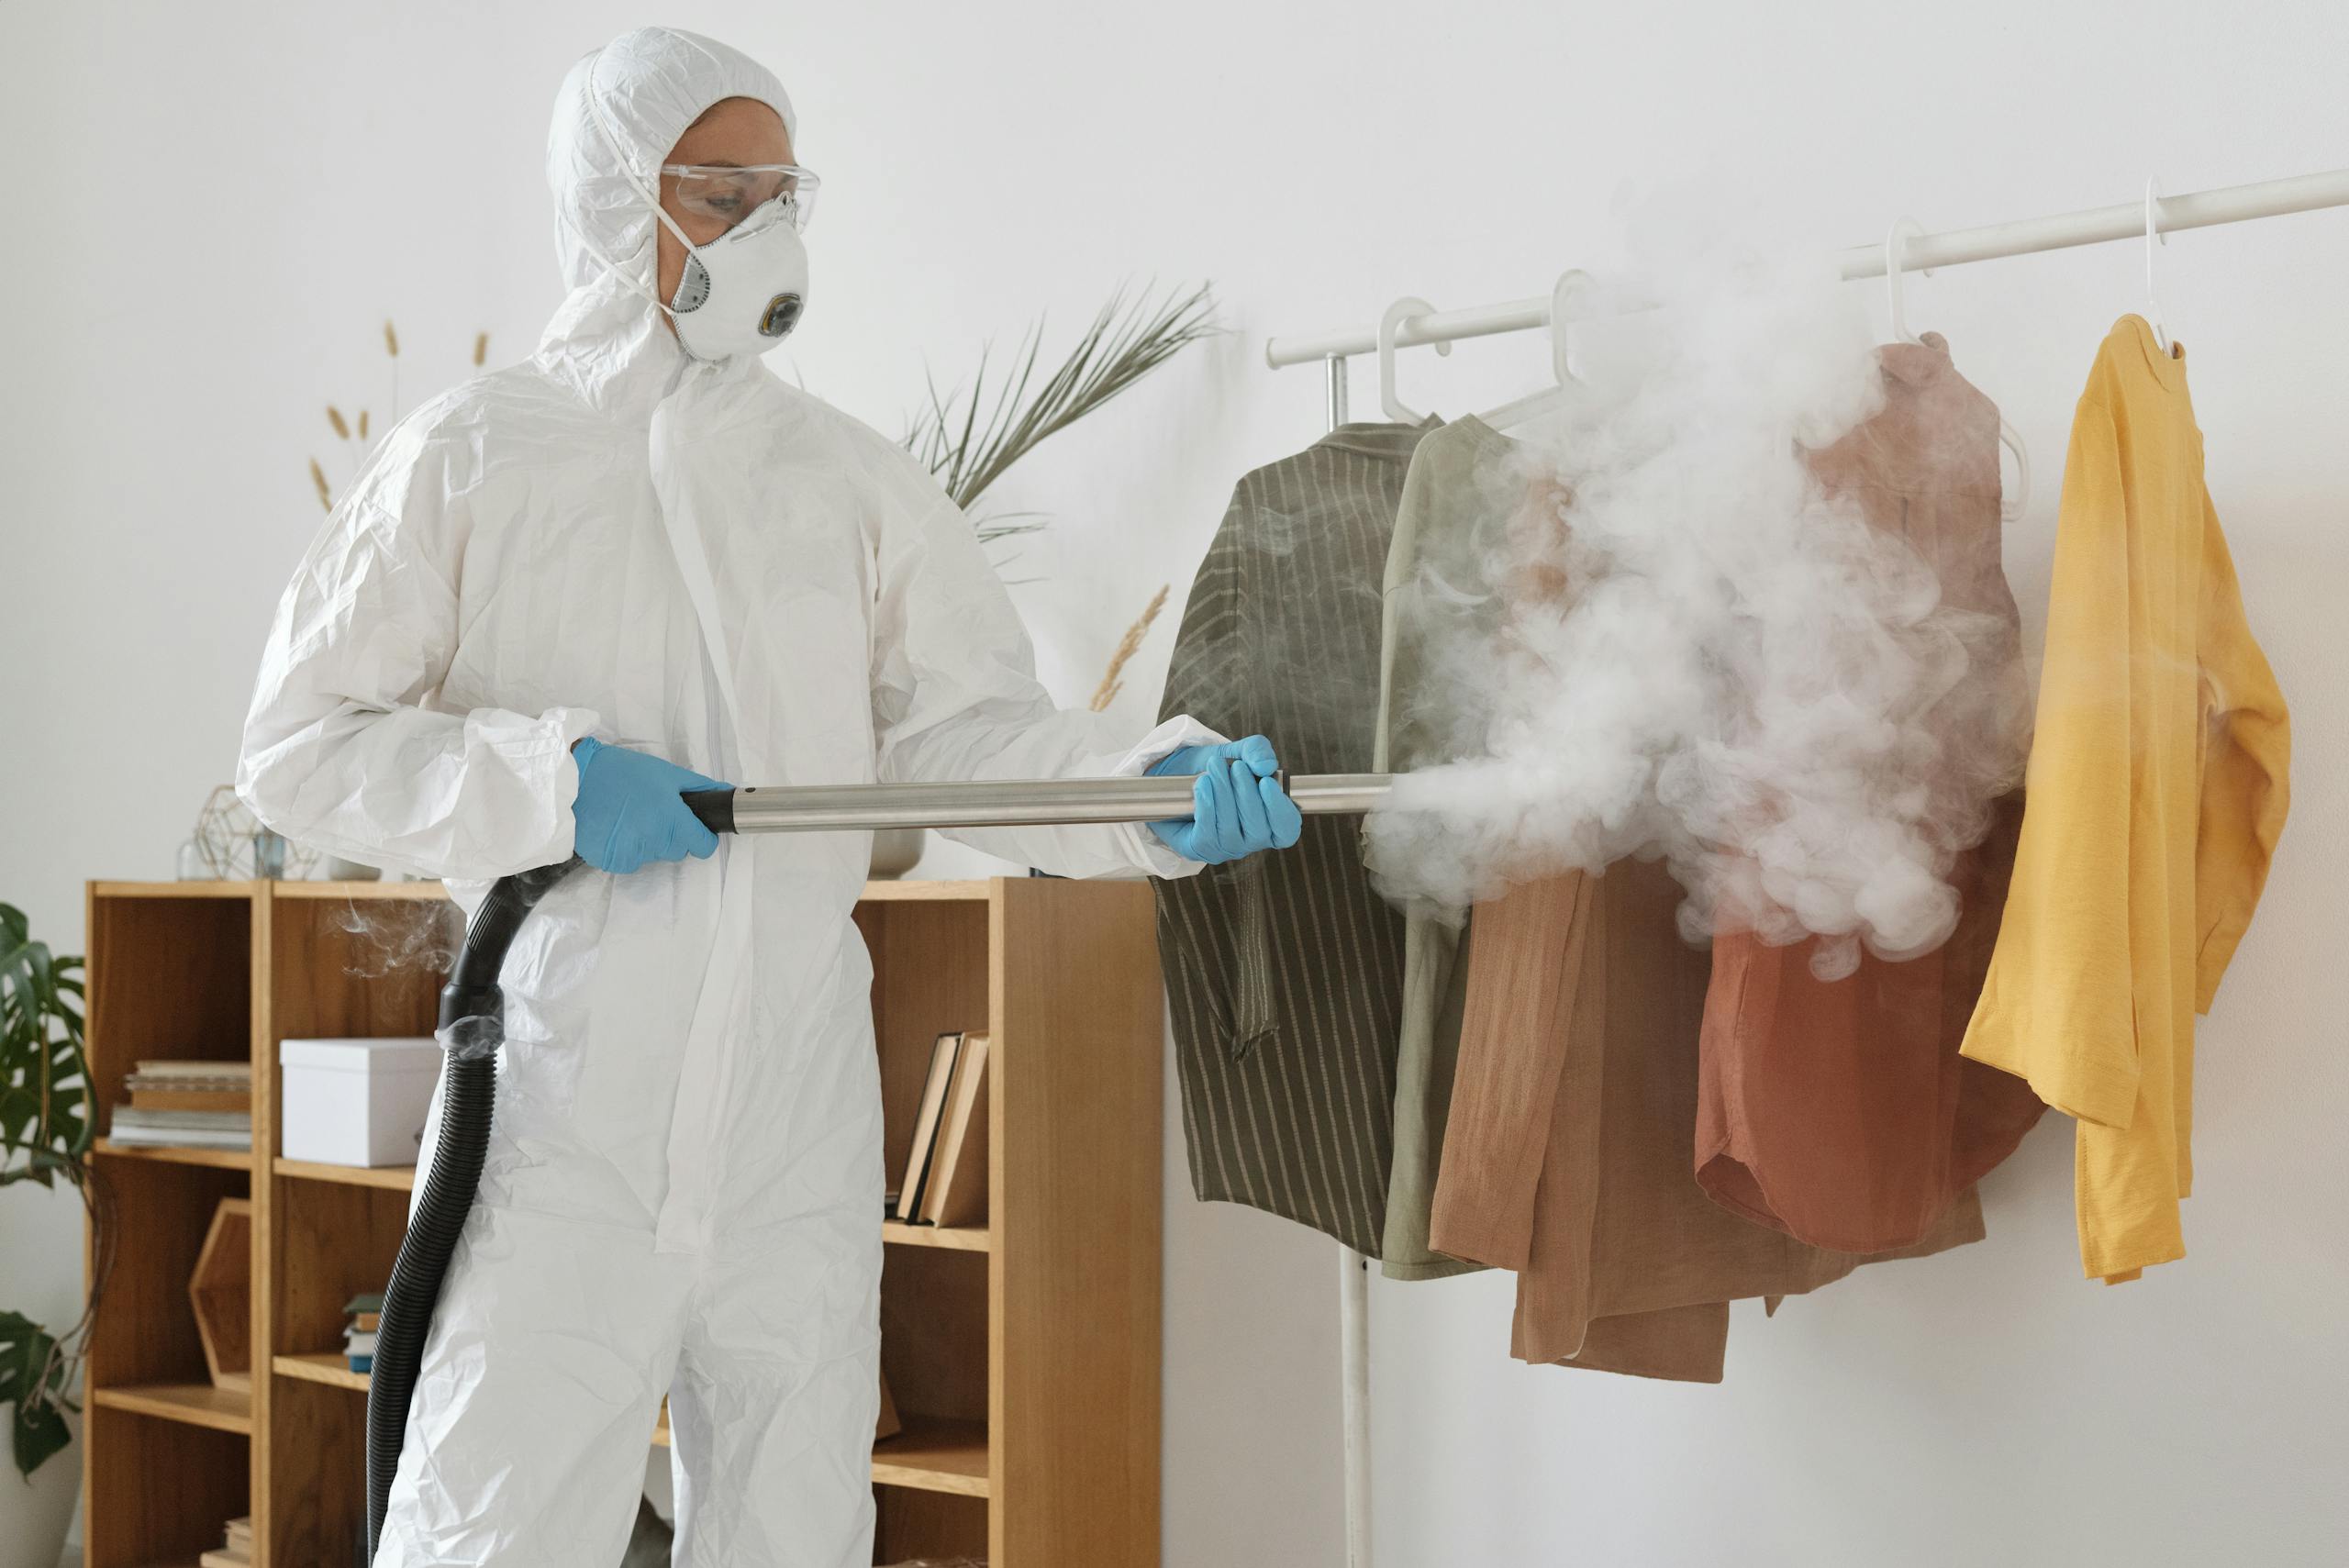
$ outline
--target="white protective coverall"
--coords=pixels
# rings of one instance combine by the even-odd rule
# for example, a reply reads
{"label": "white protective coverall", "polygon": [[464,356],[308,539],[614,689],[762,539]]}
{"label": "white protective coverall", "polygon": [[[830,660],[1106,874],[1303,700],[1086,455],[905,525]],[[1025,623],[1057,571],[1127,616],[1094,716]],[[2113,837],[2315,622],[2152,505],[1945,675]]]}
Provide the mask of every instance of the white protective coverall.
{"label": "white protective coverall", "polygon": [[[679,31],[629,33],[574,66],[560,90],[548,158],[567,295],[531,361],[472,381],[403,420],[331,516],[280,605],[244,736],[239,790],[264,822],[294,840],[359,861],[446,876],[469,916],[492,878],[572,853],[574,740],[590,733],[734,783],[767,784],[1134,774],[1177,746],[1222,739],[1183,719],[1136,740],[1094,715],[1057,710],[1033,677],[1030,644],[966,520],[896,444],[774,376],[759,360],[690,361],[651,303],[655,218],[618,160],[650,190],[676,138],[713,103],[739,95],[792,114],[775,78],[736,51]],[[680,1515],[676,1562],[745,1568],[863,1568],[870,1562],[885,1168],[868,956],[850,917],[870,856],[866,835],[726,839],[713,860],[655,863],[628,877],[577,871],[525,923],[504,971],[507,1037],[486,1168],[429,1336],[376,1564],[572,1568],[618,1561],[660,1402],[670,1397]],[[1005,829],[962,836],[995,852],[1071,875],[1196,870],[1136,828]]]}

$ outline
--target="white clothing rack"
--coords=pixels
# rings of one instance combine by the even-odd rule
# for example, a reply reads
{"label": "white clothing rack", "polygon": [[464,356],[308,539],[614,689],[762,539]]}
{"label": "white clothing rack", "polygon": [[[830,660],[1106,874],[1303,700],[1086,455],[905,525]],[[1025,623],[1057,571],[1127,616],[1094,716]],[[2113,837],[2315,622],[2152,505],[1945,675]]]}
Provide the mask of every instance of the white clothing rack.
{"label": "white clothing rack", "polygon": [[[2147,236],[2147,206],[2142,198],[2115,206],[1910,238],[1903,242],[1902,270],[1917,271]],[[2154,199],[2154,230],[2160,233],[2349,206],[2349,168]],[[1551,295],[1542,295],[1405,317],[1394,336],[1396,347],[1436,344],[1549,327]],[[1375,326],[1303,336],[1271,338],[1265,346],[1266,363],[1275,369],[1316,361],[1338,361],[1378,351]],[[1837,256],[1841,276],[1849,282],[1885,274],[1885,244],[1879,240],[1844,250]]]}
{"label": "white clothing rack", "polygon": [[[1907,238],[1898,252],[1902,271],[1918,271],[2115,240],[2151,239],[2154,234],[2349,206],[2349,168],[2170,196],[2154,195],[2109,206]],[[1369,1418],[1367,1260],[1363,1253],[1340,1246],[1340,1304],[1347,1562],[1350,1568],[1371,1568],[1371,1449]],[[1394,346],[1446,345],[1460,339],[1549,328],[1553,295],[1543,295],[1406,317],[1397,324]],[[1379,329],[1364,328],[1267,339],[1264,357],[1271,369],[1319,361],[1328,368],[1328,425],[1332,431],[1348,419],[1347,360],[1379,351]],[[1880,240],[1845,250],[1837,258],[1841,278],[1853,281],[1886,275],[1887,245]]]}

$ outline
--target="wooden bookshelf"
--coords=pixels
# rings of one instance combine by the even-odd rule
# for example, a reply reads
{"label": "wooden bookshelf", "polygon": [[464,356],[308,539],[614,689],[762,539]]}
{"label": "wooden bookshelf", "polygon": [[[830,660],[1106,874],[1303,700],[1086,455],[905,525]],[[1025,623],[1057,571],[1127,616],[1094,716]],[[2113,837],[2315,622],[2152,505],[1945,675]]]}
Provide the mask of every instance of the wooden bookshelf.
{"label": "wooden bookshelf", "polygon": [[[886,1160],[902,1169],[935,1035],[952,1029],[991,1031],[989,1217],[983,1228],[885,1223],[882,1357],[905,1429],[875,1446],[876,1562],[967,1554],[1032,1568],[1158,1562],[1162,1009],[1151,895],[1145,884],[1002,880],[871,884],[854,916],[873,955]],[[103,1126],[136,1059],[251,1057],[256,1078],[253,1152],[96,1146],[117,1199],[118,1264],[92,1345],[83,1445],[86,1568],[150,1568],[196,1561],[232,1516],[252,1514],[258,1568],[347,1563],[363,1515],[364,1374],[351,1373],[340,1349],[346,1299],[382,1287],[403,1232],[415,1169],[347,1169],[280,1157],[277,1045],[287,1037],[429,1033],[441,974],[381,963],[381,947],[346,917],[363,900],[370,926],[454,920],[438,884],[89,884],[90,1047]],[[214,1209],[227,1196],[253,1203],[253,1380],[250,1393],[210,1385],[184,1287]]]}

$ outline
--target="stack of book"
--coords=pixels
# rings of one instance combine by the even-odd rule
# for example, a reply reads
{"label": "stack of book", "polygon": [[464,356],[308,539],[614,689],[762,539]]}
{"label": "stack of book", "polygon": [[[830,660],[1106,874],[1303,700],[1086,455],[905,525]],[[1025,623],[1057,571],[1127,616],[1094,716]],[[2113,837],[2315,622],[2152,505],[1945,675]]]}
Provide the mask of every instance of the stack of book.
{"label": "stack of book", "polygon": [[114,1108],[108,1135],[117,1145],[173,1146],[241,1151],[251,1149],[251,1067],[249,1061],[139,1061],[124,1083],[128,1096]]}
{"label": "stack of book", "polygon": [[901,1185],[890,1197],[890,1213],[900,1221],[952,1227],[983,1226],[986,1223],[988,1156],[985,1079],[990,1037],[983,1033],[941,1034],[934,1042],[933,1056]]}
{"label": "stack of book", "polygon": [[229,1520],[225,1527],[225,1543],[223,1548],[204,1552],[199,1559],[200,1568],[248,1568],[251,1561],[251,1520],[249,1516]]}
{"label": "stack of book", "polygon": [[366,1294],[355,1296],[345,1307],[350,1324],[346,1331],[345,1351],[350,1370],[355,1373],[370,1373],[377,1340],[382,1304],[381,1294]]}

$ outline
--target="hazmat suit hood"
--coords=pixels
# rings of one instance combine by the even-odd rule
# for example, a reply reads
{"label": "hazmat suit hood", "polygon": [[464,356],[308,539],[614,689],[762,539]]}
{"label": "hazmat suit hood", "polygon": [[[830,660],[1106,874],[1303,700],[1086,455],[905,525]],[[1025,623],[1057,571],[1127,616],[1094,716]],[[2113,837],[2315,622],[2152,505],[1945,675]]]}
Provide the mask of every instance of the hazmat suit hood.
{"label": "hazmat suit hood", "polygon": [[574,63],[558,91],[548,139],[546,173],[555,209],[557,258],[570,295],[551,322],[540,350],[591,402],[609,406],[616,379],[630,370],[654,370],[665,384],[686,359],[654,301],[657,288],[657,219],[644,193],[658,191],[661,167],[683,133],[713,105],[730,97],[748,97],[774,108],[796,140],[796,116],[780,82],[763,66],[726,44],[679,29],[649,27],[623,34]]}

